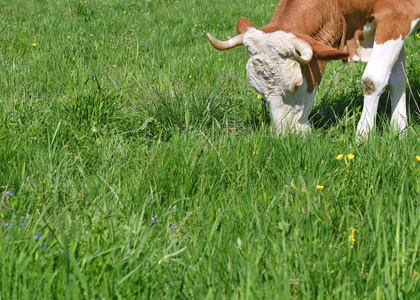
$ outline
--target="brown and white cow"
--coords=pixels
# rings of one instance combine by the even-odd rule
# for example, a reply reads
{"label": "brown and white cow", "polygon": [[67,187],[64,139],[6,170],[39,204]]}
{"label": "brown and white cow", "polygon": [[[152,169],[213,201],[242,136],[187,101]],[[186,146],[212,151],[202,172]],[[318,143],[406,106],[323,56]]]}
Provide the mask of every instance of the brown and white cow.
{"label": "brown and white cow", "polygon": [[268,106],[271,117],[279,134],[286,127],[299,131],[308,130],[308,115],[312,109],[316,90],[320,82],[327,61],[341,59],[354,62],[368,62],[362,78],[364,97],[364,105],[361,118],[357,128],[358,137],[363,139],[374,126],[379,98],[385,87],[389,87],[391,97],[392,123],[401,132],[407,125],[404,67],[405,63],[404,42],[411,33],[420,27],[420,0],[282,0],[278,6],[271,21],[268,25],[258,29],[247,19],[241,18],[237,23],[237,31],[239,35],[227,41],[219,41],[207,33],[208,40],[216,49],[225,50],[244,44],[250,54],[247,66],[247,76],[252,87],[262,94]]}

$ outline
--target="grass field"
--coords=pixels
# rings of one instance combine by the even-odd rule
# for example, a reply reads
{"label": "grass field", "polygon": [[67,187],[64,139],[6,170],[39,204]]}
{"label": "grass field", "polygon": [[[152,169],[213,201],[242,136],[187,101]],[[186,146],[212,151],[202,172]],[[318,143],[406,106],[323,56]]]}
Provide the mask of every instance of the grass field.
{"label": "grass field", "polygon": [[358,146],[355,141],[355,128],[360,115],[363,96],[359,81],[365,65],[331,62],[320,86],[312,115],[313,131],[305,137],[291,133],[277,138],[271,131],[265,103],[248,84],[245,67],[247,54],[243,46],[223,53],[213,50],[205,37],[206,31],[223,40],[234,35],[236,22],[242,15],[258,26],[267,25],[278,2],[250,1],[129,1],[115,0],[97,1],[7,0],[0,3],[0,184],[1,188],[0,235],[0,297],[6,299],[145,299],[149,298],[204,299],[341,299],[419,299],[420,292],[420,156],[420,124],[416,102],[420,104],[420,36],[415,33],[406,43],[410,130],[402,139],[388,127],[389,105],[388,91],[382,96],[377,133]]}

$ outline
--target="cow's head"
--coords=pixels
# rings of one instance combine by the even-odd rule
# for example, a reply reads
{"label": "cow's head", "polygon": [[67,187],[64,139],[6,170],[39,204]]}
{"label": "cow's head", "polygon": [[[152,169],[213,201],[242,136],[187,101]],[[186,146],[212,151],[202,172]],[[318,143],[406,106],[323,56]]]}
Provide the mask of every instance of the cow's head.
{"label": "cow's head", "polygon": [[[313,49],[309,43],[293,34],[282,31],[267,32],[257,29],[246,19],[240,19],[237,25],[238,35],[226,41],[219,41],[208,33],[207,36],[213,47],[219,50],[226,50],[243,44],[249,52],[249,59],[247,65],[247,74],[250,85],[263,96],[268,106],[271,117],[278,133],[287,128],[298,131],[309,129],[308,117],[313,105],[316,87],[308,88],[308,83],[302,72],[302,66],[308,65],[312,60],[314,53]],[[318,43],[317,50],[324,55],[323,59],[338,59],[346,56],[346,52],[341,52],[328,46]]]}
{"label": "cow's head", "polygon": [[276,127],[277,133],[280,133],[283,129],[288,128],[299,131],[309,128],[307,118],[312,108],[313,103],[314,93],[307,93],[307,85],[301,69],[301,65],[306,65],[311,61],[313,54],[312,48],[308,43],[292,34],[281,31],[277,31],[270,33],[265,33],[252,27],[243,33],[227,41],[223,42],[216,39],[209,34],[207,36],[211,44],[218,50],[225,50],[230,49],[239,45],[244,45],[248,51],[249,55],[247,66],[247,76],[251,86],[261,94],[267,103],[272,118]]}

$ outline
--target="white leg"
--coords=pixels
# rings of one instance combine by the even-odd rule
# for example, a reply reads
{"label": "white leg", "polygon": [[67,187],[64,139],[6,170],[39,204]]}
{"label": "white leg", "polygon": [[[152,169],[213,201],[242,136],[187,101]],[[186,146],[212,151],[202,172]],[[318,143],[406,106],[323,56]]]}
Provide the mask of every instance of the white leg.
{"label": "white leg", "polygon": [[361,118],[357,127],[358,140],[362,140],[366,138],[370,130],[374,128],[379,98],[387,84],[391,74],[391,72],[399,56],[405,42],[401,39],[388,41],[383,44],[374,44],[371,56],[362,77],[362,82],[364,94],[364,104]]}
{"label": "white leg", "polygon": [[399,56],[397,61],[392,70],[389,80],[388,86],[390,91],[391,101],[391,123],[398,131],[402,131],[406,128],[407,124],[406,97],[406,80],[404,72],[405,64],[405,52],[403,48]]}

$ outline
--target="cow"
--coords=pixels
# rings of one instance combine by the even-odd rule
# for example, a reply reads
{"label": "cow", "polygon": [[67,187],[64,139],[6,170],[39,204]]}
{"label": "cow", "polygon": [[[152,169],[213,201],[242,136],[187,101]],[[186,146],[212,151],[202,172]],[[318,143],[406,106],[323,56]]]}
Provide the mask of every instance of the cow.
{"label": "cow", "polygon": [[358,124],[356,135],[363,140],[368,136],[369,131],[375,127],[375,120],[380,96],[385,87],[389,87],[391,102],[391,123],[400,133],[407,127],[405,63],[404,43],[410,34],[420,28],[420,0],[284,0],[279,3],[269,24],[258,29],[246,18],[239,19],[237,26],[238,35],[226,41],[220,41],[207,32],[208,39],[213,47],[219,50],[226,50],[243,44],[248,51],[247,76],[251,85],[266,101],[271,118],[278,134],[282,133],[287,128],[296,131],[310,130],[308,119],[309,114],[312,109],[316,91],[320,82],[327,62],[331,60],[342,60],[346,62],[368,62],[361,80],[364,96],[364,103],[361,118]]}

